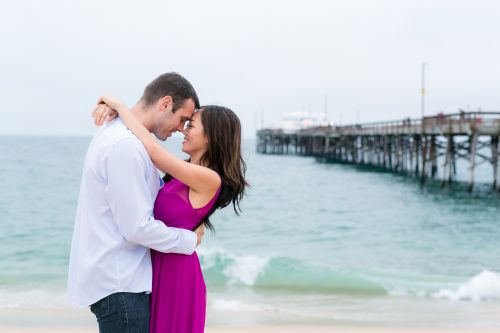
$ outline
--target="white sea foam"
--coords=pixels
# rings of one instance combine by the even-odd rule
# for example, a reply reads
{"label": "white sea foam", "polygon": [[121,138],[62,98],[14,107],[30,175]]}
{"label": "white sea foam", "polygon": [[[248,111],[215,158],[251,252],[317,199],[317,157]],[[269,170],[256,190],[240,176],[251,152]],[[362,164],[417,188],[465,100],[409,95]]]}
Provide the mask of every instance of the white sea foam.
{"label": "white sea foam", "polygon": [[223,272],[228,280],[227,284],[242,284],[250,286],[255,285],[257,278],[267,269],[270,259],[268,258],[255,255],[237,255],[230,253],[223,249],[217,248],[210,249],[205,249],[197,252],[203,260],[203,268],[207,269],[213,267],[217,264],[217,260],[221,260],[223,267]]}
{"label": "white sea foam", "polygon": [[60,291],[42,290],[34,289],[27,290],[0,290],[0,308],[53,308],[68,307],[68,305],[65,292]]}
{"label": "white sea foam", "polygon": [[435,298],[449,299],[453,301],[462,300],[468,300],[477,301],[495,299],[500,299],[500,274],[492,271],[484,271],[462,284],[455,289],[442,289],[438,292],[431,295]]}
{"label": "white sea foam", "polygon": [[264,271],[270,259],[254,256],[249,255],[245,256],[236,257],[232,265],[227,266],[224,270],[224,272],[229,278],[229,283],[231,284],[242,283],[246,285],[254,285],[259,275]]}
{"label": "white sea foam", "polygon": [[218,299],[214,301],[210,304],[212,309],[219,311],[244,312],[277,312],[279,309],[263,304],[251,303],[247,303],[237,300]]}

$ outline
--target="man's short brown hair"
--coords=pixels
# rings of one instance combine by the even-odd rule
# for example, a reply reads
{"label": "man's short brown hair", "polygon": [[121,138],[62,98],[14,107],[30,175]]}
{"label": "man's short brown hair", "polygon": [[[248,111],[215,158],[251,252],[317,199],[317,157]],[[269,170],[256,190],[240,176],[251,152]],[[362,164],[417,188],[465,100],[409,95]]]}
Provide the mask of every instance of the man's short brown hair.
{"label": "man's short brown hair", "polygon": [[151,106],[159,99],[165,96],[171,96],[173,101],[173,112],[174,112],[183,105],[186,100],[191,99],[193,100],[196,109],[200,108],[199,100],[196,92],[190,82],[182,76],[174,72],[169,72],[161,75],[148,84],[145,89],[141,101],[147,106]]}

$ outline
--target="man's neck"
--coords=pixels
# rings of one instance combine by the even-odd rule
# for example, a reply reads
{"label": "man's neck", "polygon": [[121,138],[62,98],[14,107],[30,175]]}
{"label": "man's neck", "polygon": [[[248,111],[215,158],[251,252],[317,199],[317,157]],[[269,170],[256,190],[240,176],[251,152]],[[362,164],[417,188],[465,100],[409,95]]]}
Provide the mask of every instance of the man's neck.
{"label": "man's neck", "polygon": [[145,126],[148,131],[152,132],[153,128],[153,121],[152,117],[153,113],[148,111],[147,107],[142,103],[138,101],[135,105],[130,108],[130,110],[139,121],[141,124]]}

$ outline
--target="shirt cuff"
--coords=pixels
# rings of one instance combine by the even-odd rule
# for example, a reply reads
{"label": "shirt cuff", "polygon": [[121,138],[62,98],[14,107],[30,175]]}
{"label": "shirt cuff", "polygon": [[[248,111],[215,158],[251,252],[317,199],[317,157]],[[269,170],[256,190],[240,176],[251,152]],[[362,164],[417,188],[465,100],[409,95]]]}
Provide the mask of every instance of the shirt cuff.
{"label": "shirt cuff", "polygon": [[178,246],[176,253],[190,255],[195,251],[197,243],[197,238],[196,234],[192,231],[180,229],[179,239]]}

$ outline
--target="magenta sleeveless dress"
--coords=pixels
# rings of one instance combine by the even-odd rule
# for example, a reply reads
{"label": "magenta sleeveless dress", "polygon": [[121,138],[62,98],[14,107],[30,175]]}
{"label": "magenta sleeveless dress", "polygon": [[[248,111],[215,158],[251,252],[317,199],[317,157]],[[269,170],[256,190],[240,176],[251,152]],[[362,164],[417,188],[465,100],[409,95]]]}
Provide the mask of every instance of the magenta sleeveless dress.
{"label": "magenta sleeveless dress", "polygon": [[[195,251],[192,255],[186,255],[170,253],[162,253],[152,250],[153,284],[152,283],[150,333],[200,333],[204,332],[206,309],[206,288],[199,260]],[[154,211],[155,218],[162,221],[170,227],[182,228],[192,230],[200,224],[202,220],[212,208],[219,195],[220,187],[215,195],[206,206],[197,209],[193,208],[189,200],[189,187],[174,178],[161,188],[156,199]]]}

